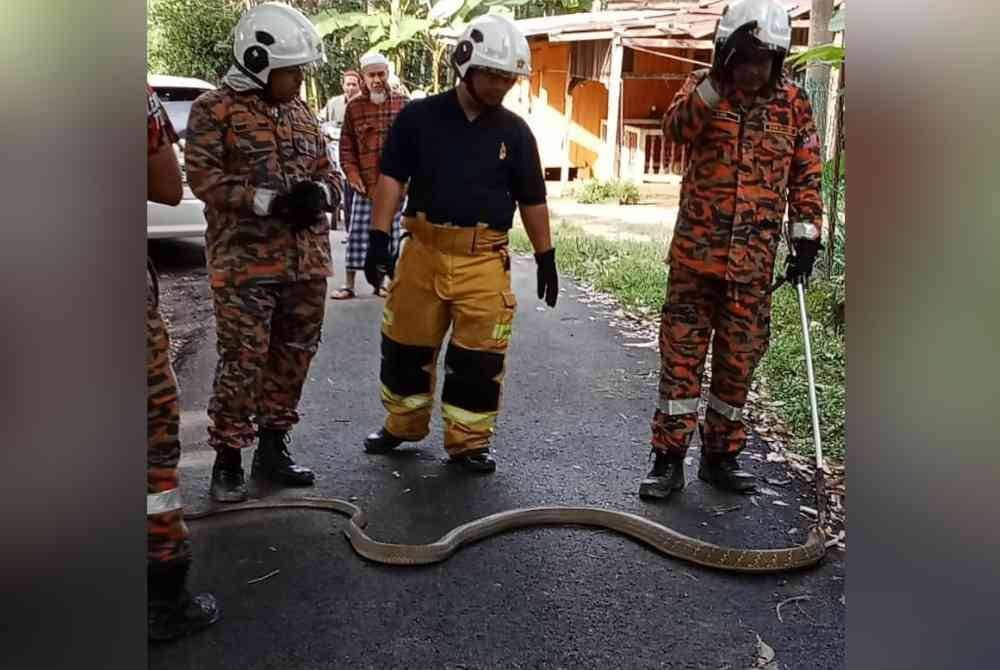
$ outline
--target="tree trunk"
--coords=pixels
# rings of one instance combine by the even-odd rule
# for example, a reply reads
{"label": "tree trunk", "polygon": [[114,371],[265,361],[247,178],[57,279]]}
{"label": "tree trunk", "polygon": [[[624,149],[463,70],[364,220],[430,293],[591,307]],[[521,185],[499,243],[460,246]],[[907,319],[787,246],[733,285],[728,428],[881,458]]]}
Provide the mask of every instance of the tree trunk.
{"label": "tree trunk", "polygon": [[432,93],[437,94],[440,90],[440,71],[441,59],[443,58],[444,46],[442,45],[436,45],[432,51]]}
{"label": "tree trunk", "polygon": [[[809,47],[830,43],[833,36],[829,29],[829,23],[833,13],[834,0],[811,0],[810,24],[808,44]],[[806,92],[820,91],[825,92],[829,90],[830,66],[823,64],[812,64],[807,67],[806,80]],[[826,119],[828,109],[814,110],[814,114]],[[824,142],[824,146],[828,143]]]}

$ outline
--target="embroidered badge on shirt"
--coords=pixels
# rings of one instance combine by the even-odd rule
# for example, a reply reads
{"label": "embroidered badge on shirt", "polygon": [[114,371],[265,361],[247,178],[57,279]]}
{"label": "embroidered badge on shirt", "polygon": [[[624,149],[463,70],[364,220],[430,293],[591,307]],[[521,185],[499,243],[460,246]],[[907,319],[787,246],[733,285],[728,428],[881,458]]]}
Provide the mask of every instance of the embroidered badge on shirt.
{"label": "embroidered badge on shirt", "polygon": [[507,149],[505,143],[501,141],[499,152],[499,160],[505,160],[507,153]]}

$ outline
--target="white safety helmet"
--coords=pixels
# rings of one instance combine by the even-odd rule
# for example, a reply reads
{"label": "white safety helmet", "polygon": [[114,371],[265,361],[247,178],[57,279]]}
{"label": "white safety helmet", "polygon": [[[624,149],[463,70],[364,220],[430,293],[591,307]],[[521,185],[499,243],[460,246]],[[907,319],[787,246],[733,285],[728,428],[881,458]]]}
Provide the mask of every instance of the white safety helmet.
{"label": "white safety helmet", "polygon": [[755,21],[757,26],[751,33],[764,47],[787,54],[791,43],[791,26],[787,10],[777,0],[733,0],[723,12],[715,36],[715,43],[717,49],[740,27]]}
{"label": "white safety helmet", "polygon": [[458,74],[459,78],[463,79],[470,68],[481,68],[515,76],[531,76],[531,53],[527,40],[512,20],[504,16],[488,14],[476,18],[466,26],[452,55],[452,63]]}
{"label": "white safety helmet", "polygon": [[298,10],[288,5],[274,2],[269,2],[251,8],[242,15],[234,31],[234,56],[237,69],[261,86],[265,88],[271,70],[327,61],[321,36],[310,20]]}

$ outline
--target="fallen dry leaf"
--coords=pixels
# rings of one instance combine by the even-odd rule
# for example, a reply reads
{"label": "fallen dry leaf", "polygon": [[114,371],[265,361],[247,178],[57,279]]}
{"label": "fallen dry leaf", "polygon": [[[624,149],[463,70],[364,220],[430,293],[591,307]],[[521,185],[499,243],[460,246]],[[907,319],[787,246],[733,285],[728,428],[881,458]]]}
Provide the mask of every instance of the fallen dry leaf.
{"label": "fallen dry leaf", "polygon": [[755,668],[765,668],[774,661],[775,655],[773,648],[763,641],[759,635],[757,635],[757,640],[758,648],[757,650],[758,656],[756,660]]}

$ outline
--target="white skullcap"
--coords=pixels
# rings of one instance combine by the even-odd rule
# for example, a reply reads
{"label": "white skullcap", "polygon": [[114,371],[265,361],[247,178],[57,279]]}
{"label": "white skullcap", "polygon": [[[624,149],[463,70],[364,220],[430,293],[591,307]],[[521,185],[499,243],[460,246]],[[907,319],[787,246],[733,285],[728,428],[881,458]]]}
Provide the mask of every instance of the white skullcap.
{"label": "white skullcap", "polygon": [[386,57],[380,53],[376,52],[371,52],[363,55],[360,59],[360,66],[362,70],[375,67],[375,68],[379,68],[383,67],[388,69],[390,65]]}

